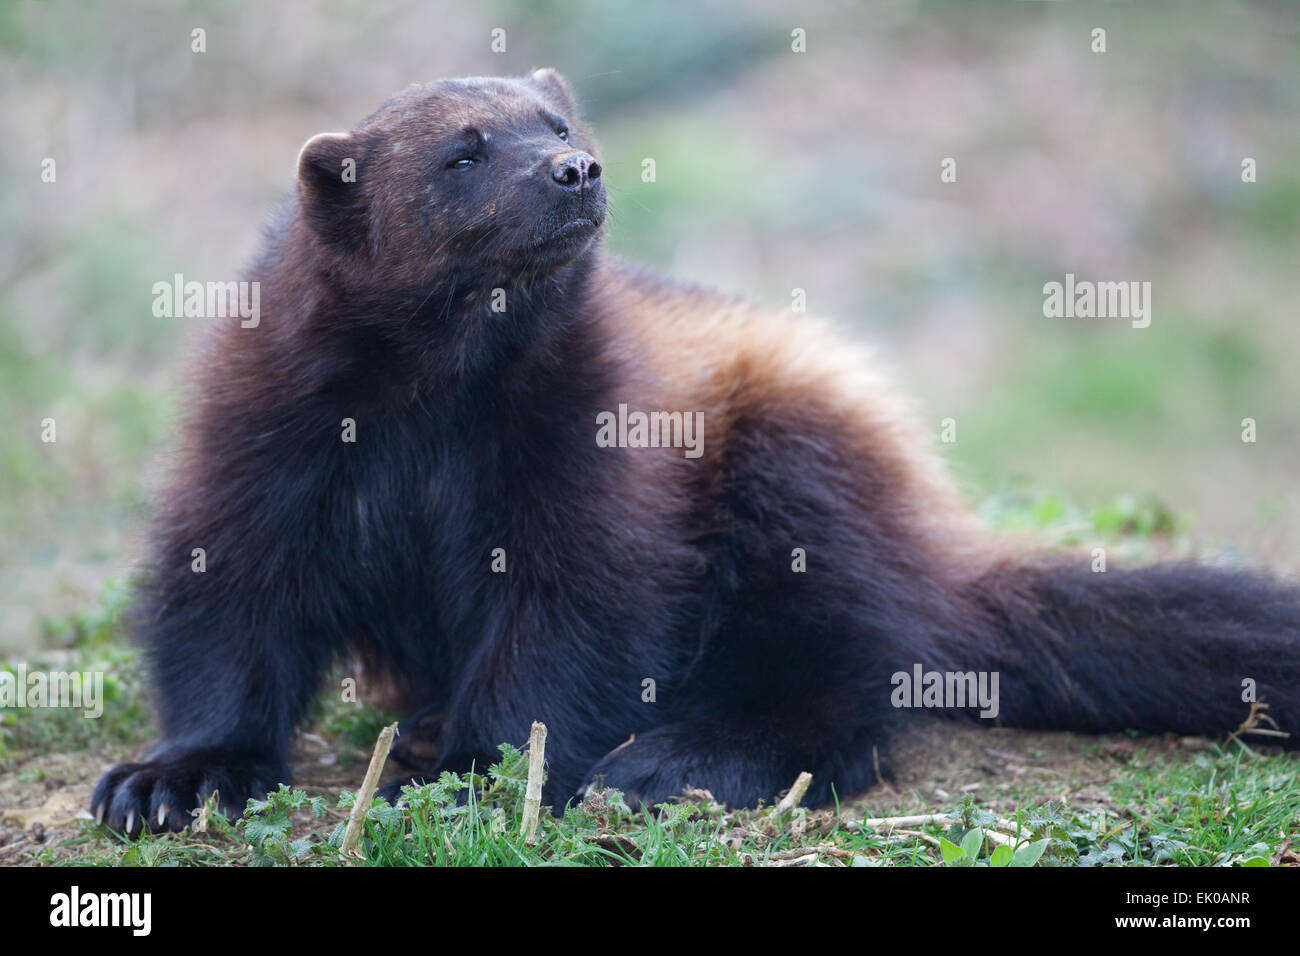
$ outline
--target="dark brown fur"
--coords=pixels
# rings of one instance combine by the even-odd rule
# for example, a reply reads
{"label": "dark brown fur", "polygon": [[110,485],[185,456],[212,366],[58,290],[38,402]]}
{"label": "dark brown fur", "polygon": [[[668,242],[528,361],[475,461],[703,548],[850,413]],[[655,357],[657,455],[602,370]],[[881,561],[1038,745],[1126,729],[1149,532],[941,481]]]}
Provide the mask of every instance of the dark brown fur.
{"label": "dark brown fur", "polygon": [[[317,136],[302,149],[297,197],[284,211],[250,277],[262,282],[263,317],[258,329],[218,328],[199,367],[175,480],[161,502],[140,612],[165,737],[144,762],[116,767],[98,785],[93,804],[112,827],[183,826],[198,794],[217,789],[229,808],[285,779],[291,737],[331,660],[358,651],[389,671],[424,729],[438,729],[436,771],[490,762],[501,741],[523,742],[533,719],[549,724],[547,800],[559,807],[595,776],[648,803],[695,785],[734,805],[769,799],[806,769],[815,775],[810,803],[865,788],[893,720],[891,674],[912,669],[1000,672],[1003,721],[1026,726],[1225,733],[1245,717],[1240,681],[1254,677],[1284,729],[1300,729],[1300,599],[1294,589],[1248,573],[1179,565],[1093,575],[1084,559],[1024,559],[979,531],[932,458],[925,437],[870,359],[809,320],[773,315],[609,261],[597,247],[606,202],[595,147],[562,80],[542,70],[528,78],[445,81],[405,91],[349,133]],[[596,415],[619,408],[704,413],[703,456],[692,459],[677,448],[597,448]],[[207,549],[207,571],[191,572],[192,548]],[[342,420],[356,421],[357,442],[340,441]],[[490,570],[495,548],[506,551],[506,573]],[[355,184],[338,176],[347,159],[356,160]],[[655,702],[641,699],[645,678],[657,683]],[[794,549],[806,551],[807,571],[792,569]],[[507,311],[489,308],[499,288]]]}

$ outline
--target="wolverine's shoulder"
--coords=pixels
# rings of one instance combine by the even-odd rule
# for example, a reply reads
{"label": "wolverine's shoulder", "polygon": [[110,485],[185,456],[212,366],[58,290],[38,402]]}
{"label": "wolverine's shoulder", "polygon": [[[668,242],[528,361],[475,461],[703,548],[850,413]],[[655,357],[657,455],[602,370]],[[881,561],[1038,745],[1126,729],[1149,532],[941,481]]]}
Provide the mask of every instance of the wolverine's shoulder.
{"label": "wolverine's shoulder", "polygon": [[693,283],[674,280],[651,270],[606,258],[597,268],[597,289],[609,322],[621,338],[672,374],[679,381],[724,388],[736,397],[747,391],[755,400],[761,394],[787,401],[834,395],[866,401],[891,401],[894,393],[872,349],[832,323],[811,315],[761,308],[742,298]]}
{"label": "wolverine's shoulder", "polygon": [[931,534],[954,550],[965,537],[964,507],[941,469],[930,431],[922,426],[916,408],[893,383],[894,376],[872,349],[845,329],[812,315],[759,308],[743,299],[611,261],[600,266],[608,316],[627,355],[651,366],[673,408],[702,411],[713,442],[705,456],[714,460],[747,434],[765,436],[751,441],[753,447],[774,448],[783,440],[804,447],[823,447],[856,464],[846,483],[885,484],[896,494],[891,507],[908,513],[918,535]]}

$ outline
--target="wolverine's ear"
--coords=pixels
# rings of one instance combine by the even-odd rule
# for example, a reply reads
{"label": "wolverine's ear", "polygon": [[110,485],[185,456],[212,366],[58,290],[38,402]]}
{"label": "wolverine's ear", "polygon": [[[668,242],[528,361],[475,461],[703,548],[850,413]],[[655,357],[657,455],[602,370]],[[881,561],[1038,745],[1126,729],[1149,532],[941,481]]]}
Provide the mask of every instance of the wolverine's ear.
{"label": "wolverine's ear", "polygon": [[534,71],[529,78],[532,83],[543,91],[552,102],[562,107],[572,121],[576,122],[578,113],[577,100],[569,86],[562,76],[555,70],[551,68],[542,68]]}
{"label": "wolverine's ear", "polygon": [[368,237],[361,182],[362,144],[350,133],[321,133],[309,139],[301,149],[298,159],[298,191],[301,207],[308,223],[326,241],[343,249],[355,250],[364,249]]}

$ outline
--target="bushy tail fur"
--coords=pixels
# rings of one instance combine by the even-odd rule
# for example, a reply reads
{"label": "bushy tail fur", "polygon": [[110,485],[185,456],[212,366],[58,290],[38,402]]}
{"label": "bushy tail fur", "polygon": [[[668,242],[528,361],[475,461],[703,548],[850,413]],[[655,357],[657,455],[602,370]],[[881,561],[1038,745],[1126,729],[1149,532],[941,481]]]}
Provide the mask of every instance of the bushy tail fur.
{"label": "bushy tail fur", "polygon": [[999,565],[974,582],[969,595],[992,651],[990,665],[1000,672],[1000,721],[1008,726],[1088,732],[1145,731],[1221,737],[1238,729],[1251,713],[1251,699],[1269,704],[1265,714],[1289,737],[1245,736],[1245,740],[1300,748],[1300,588],[1251,571],[1182,563],[1094,573],[1086,563],[1049,560],[1036,566]]}

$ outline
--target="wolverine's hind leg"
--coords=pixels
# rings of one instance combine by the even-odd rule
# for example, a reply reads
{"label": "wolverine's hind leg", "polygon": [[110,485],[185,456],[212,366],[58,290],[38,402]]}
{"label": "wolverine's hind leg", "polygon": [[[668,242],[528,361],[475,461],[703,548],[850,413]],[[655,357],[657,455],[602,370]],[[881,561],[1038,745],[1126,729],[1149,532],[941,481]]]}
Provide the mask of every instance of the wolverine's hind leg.
{"label": "wolverine's hind leg", "polygon": [[598,760],[585,779],[603,775],[605,784],[624,790],[630,801],[653,804],[690,787],[703,788],[728,805],[747,806],[772,798],[805,771],[814,775],[807,801],[814,806],[862,790],[873,782],[879,747],[898,713],[891,704],[891,675],[919,661],[937,661],[938,638],[961,625],[937,568],[933,550],[918,526],[915,475],[900,439],[882,425],[864,436],[841,408],[817,399],[814,391],[780,393],[751,383],[728,396],[728,430],[710,452],[718,481],[700,492],[711,534],[700,542],[709,564],[698,658],[661,699],[674,716]]}
{"label": "wolverine's hind leg", "polygon": [[805,771],[812,773],[812,783],[804,799],[809,806],[821,806],[862,791],[875,781],[880,734],[867,727],[846,726],[834,712],[846,701],[814,702],[789,714],[740,714],[660,726],[639,734],[598,761],[587,775],[588,783],[620,789],[631,807],[658,805],[690,788],[707,790],[720,802],[732,807],[753,807],[762,802],[769,805]]}

